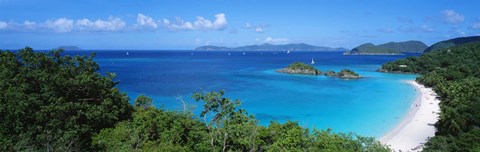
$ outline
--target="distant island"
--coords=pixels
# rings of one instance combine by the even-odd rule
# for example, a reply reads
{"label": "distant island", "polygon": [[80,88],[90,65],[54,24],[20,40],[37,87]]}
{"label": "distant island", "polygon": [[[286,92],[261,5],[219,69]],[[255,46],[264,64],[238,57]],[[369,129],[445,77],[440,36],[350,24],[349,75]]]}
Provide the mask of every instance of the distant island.
{"label": "distant island", "polygon": [[299,74],[314,75],[318,75],[322,73],[321,71],[317,69],[312,66],[308,65],[304,63],[298,62],[296,62],[291,64],[287,67],[282,69],[277,70],[277,72],[291,74]]}
{"label": "distant island", "polygon": [[[323,73],[319,70],[310,65],[300,62],[296,62],[291,64],[287,67],[282,69],[277,70],[277,72],[291,74],[295,74],[314,75],[320,75]],[[361,76],[353,71],[346,69],[344,69],[337,73],[333,71],[328,71],[324,73],[323,74],[326,76],[330,76],[348,80],[349,79],[355,79],[362,78]]]}
{"label": "distant island", "polygon": [[57,49],[70,50],[82,50],[80,47],[76,46],[60,46],[56,48],[53,49]]}
{"label": "distant island", "polygon": [[348,49],[342,48],[335,48],[320,46],[315,46],[303,43],[296,44],[292,44],[276,45],[265,43],[266,44],[256,45],[252,45],[237,47],[231,47],[233,48],[218,46],[213,46],[211,45],[198,47],[193,50],[214,51],[348,51]]}
{"label": "distant island", "polygon": [[383,44],[377,45],[375,45],[371,43],[366,43],[354,48],[350,51],[349,52],[345,52],[344,55],[400,55],[404,53],[423,53],[424,51],[428,46],[423,43],[423,42],[419,41],[415,41],[411,40],[413,41],[397,42],[391,42]]}
{"label": "distant island", "polygon": [[439,42],[436,43],[424,50],[425,53],[428,52],[440,50],[452,47],[463,44],[467,43],[480,41],[480,36],[473,36],[469,37],[463,37],[451,39]]}

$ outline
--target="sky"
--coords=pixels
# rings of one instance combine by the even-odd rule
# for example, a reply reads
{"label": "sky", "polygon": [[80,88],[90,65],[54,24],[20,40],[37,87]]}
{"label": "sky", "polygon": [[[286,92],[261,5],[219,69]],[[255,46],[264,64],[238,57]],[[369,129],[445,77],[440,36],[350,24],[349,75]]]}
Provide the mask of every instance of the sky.
{"label": "sky", "polygon": [[121,50],[137,49],[142,50],[190,50],[203,45],[212,45],[232,47],[268,43],[273,44],[304,43],[320,46],[353,48],[364,43],[380,44],[395,41],[419,40],[429,45],[442,40],[459,37],[480,35],[480,1],[470,0],[309,0],[141,0],[0,0],[0,49],[19,49],[27,46],[37,49],[48,49],[67,45],[76,46],[86,49]]}

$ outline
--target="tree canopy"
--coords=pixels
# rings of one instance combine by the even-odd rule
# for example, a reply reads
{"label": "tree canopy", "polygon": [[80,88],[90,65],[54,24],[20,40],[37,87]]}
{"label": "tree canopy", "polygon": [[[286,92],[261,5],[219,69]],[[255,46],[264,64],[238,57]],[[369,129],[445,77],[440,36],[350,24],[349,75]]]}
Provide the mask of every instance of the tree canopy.
{"label": "tree canopy", "polygon": [[118,83],[113,81],[114,75],[109,73],[105,76],[98,73],[99,67],[93,60],[94,55],[88,56],[61,56],[62,50],[55,50],[48,52],[36,52],[27,47],[16,52],[6,51],[0,51],[0,90],[2,90],[0,97],[0,151],[83,151],[91,149],[91,136],[104,128],[112,127],[115,123],[130,118],[132,109],[127,96],[114,86]]}

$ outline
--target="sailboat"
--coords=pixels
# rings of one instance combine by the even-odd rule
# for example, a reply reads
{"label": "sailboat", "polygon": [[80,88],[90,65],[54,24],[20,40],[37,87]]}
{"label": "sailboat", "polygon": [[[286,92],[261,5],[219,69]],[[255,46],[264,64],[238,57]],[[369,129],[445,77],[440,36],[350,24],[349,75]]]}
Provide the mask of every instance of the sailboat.
{"label": "sailboat", "polygon": [[129,54],[128,50],[126,53],[127,57]]}
{"label": "sailboat", "polygon": [[290,50],[288,50],[287,53],[288,55],[290,52]]}
{"label": "sailboat", "polygon": [[313,58],[312,57],[311,64],[315,64],[315,62]]}
{"label": "sailboat", "polygon": [[243,56],[244,55],[247,53],[243,52]]}

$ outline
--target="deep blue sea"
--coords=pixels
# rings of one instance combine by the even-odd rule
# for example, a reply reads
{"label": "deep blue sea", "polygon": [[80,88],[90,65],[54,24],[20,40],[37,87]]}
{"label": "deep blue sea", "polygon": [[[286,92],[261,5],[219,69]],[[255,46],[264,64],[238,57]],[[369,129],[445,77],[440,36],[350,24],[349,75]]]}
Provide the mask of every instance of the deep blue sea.
{"label": "deep blue sea", "polygon": [[[182,104],[176,97],[181,97],[190,104],[195,104],[197,113],[203,109],[202,105],[195,103],[191,97],[192,93],[198,91],[217,91],[221,89],[225,90],[226,97],[243,101],[241,107],[256,117],[262,125],[268,125],[270,121],[275,120],[282,122],[287,120],[298,121],[301,126],[312,128],[325,129],[330,128],[337,132],[355,132],[360,135],[380,137],[394,127],[407,113],[416,95],[414,88],[403,81],[415,79],[416,75],[390,74],[375,72],[384,63],[413,55],[391,56],[345,56],[338,52],[295,52],[287,53],[282,51],[274,52],[236,52],[214,51],[128,51],[129,55],[124,51],[94,51],[97,55],[95,59],[99,64],[102,72],[112,72],[117,73],[118,87],[128,95],[132,101],[140,94],[144,94],[153,98],[155,106],[173,110],[182,110]],[[354,71],[367,78],[356,80],[343,80],[335,78],[322,76],[291,75],[274,72],[278,69],[283,68],[296,61],[310,64],[312,57],[316,62],[313,66],[322,71],[330,70],[339,71],[346,68]],[[66,54],[88,54],[93,51],[66,51]]]}

